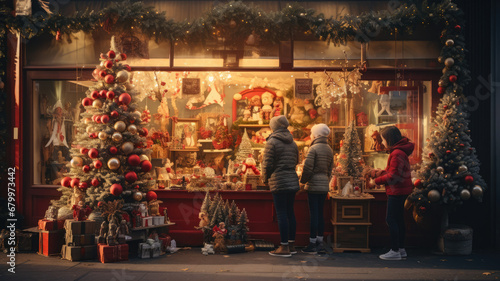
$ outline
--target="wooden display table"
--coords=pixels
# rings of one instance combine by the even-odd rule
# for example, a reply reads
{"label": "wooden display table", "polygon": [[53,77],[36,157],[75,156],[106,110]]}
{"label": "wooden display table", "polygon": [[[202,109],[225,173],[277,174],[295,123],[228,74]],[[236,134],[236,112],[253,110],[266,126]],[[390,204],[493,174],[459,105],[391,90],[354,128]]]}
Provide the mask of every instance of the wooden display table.
{"label": "wooden display table", "polygon": [[168,227],[174,225],[176,224],[172,222],[171,222],[167,224],[155,225],[144,227],[140,227],[132,228],[131,231],[130,235],[132,238],[132,240],[142,240],[144,243],[149,236],[149,231],[153,229],[157,229],[164,230],[161,232],[165,233],[169,233]]}
{"label": "wooden display table", "polygon": [[365,253],[367,253],[371,251],[369,247],[369,227],[372,225],[370,221],[370,200],[375,198],[371,195],[366,193],[364,196],[352,197],[342,197],[335,194],[329,194],[332,201],[332,217],[331,222],[334,228],[334,236],[333,251],[336,253],[347,251],[359,251]]}

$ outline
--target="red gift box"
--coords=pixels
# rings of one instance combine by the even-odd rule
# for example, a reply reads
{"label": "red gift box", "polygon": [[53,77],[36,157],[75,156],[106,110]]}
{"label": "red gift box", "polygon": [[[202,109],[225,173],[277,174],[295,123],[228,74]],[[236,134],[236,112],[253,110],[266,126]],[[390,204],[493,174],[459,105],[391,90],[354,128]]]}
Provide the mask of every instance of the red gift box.
{"label": "red gift box", "polygon": [[58,255],[61,253],[61,249],[63,244],[63,236],[64,232],[59,230],[54,231],[40,231],[39,236],[39,254],[47,256],[54,255]]}
{"label": "red gift box", "polygon": [[106,244],[99,244],[98,255],[99,260],[103,263],[109,263],[119,261],[124,261],[128,260],[128,254],[129,248],[128,244],[121,244],[113,246],[110,246]]}
{"label": "red gift box", "polygon": [[52,220],[42,219],[38,221],[38,228],[41,230],[46,231],[59,230],[64,229],[64,220]]}

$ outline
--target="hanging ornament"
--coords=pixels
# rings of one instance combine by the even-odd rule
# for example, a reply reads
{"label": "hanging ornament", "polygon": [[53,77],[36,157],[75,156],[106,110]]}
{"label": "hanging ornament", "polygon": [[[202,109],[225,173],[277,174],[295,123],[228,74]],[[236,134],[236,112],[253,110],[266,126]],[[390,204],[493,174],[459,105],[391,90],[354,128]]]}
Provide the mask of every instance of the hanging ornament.
{"label": "hanging ornament", "polygon": [[112,139],[115,142],[121,142],[123,138],[122,134],[118,132],[115,132],[114,134],[113,132]]}
{"label": "hanging ornament", "polygon": [[62,178],[61,182],[61,186],[66,187],[70,187],[71,185],[71,180],[73,180],[69,177],[66,177]]}
{"label": "hanging ornament", "polygon": [[101,161],[99,160],[95,160],[93,163],[94,167],[97,169],[98,169],[102,168],[102,164],[103,165]]}
{"label": "hanging ornament", "polygon": [[447,110],[445,109],[448,109],[448,105],[444,105],[443,108],[443,109]]}
{"label": "hanging ornament", "polygon": [[95,139],[98,137],[96,133],[92,133],[88,136],[90,137],[88,138]]}
{"label": "hanging ornament", "polygon": [[80,181],[79,178],[73,178],[70,183],[71,188],[72,187],[76,187],[78,186]]}
{"label": "hanging ornament", "polygon": [[133,199],[136,201],[140,202],[143,198],[142,193],[140,192],[135,192],[133,195]]}
{"label": "hanging ornament", "polygon": [[449,81],[453,83],[455,83],[457,80],[457,76],[455,75],[450,75],[449,77]]}
{"label": "hanging ornament", "polygon": [[122,83],[128,81],[129,77],[129,73],[127,71],[123,70],[121,71],[119,71],[116,76],[116,80],[118,83]]}
{"label": "hanging ornament", "polygon": [[101,99],[102,98],[105,99],[106,97],[106,95],[108,91],[106,90],[103,90],[99,91],[99,95]]}
{"label": "hanging ornament", "polygon": [[451,150],[447,150],[446,153],[447,154],[451,154]]}
{"label": "hanging ornament", "polygon": [[433,158],[435,155],[435,154],[431,152],[428,154],[429,158]]}
{"label": "hanging ornament", "polygon": [[140,164],[141,160],[139,156],[135,154],[134,155],[130,155],[127,160],[127,163],[132,166],[138,166]]}
{"label": "hanging ornament", "polygon": [[471,184],[474,180],[474,179],[471,175],[467,175],[464,180],[465,180],[466,183]]}
{"label": "hanging ornament", "polygon": [[73,168],[81,167],[83,165],[83,161],[81,157],[73,157],[70,163]]}
{"label": "hanging ornament", "polygon": [[158,198],[156,193],[153,191],[148,191],[146,195],[147,202],[148,201],[158,200],[156,199]]}
{"label": "hanging ornament", "polygon": [[459,165],[458,171],[460,172],[464,172],[468,170],[467,166],[463,165],[461,165],[460,167]]}
{"label": "hanging ornament", "polygon": [[114,76],[110,74],[106,75],[104,79],[105,81],[105,83],[109,84],[113,84],[115,80]]}
{"label": "hanging ornament", "polygon": [[96,123],[101,123],[101,116],[100,115],[96,115],[94,119]]}
{"label": "hanging ornament", "polygon": [[82,100],[82,104],[85,108],[87,106],[91,106],[93,102],[94,101],[90,98],[85,98]]}
{"label": "hanging ornament", "polygon": [[137,132],[137,127],[134,125],[129,125],[127,129],[129,133],[134,134],[138,133]]}
{"label": "hanging ornament", "polygon": [[100,121],[101,119],[101,123],[105,124],[109,122],[110,119],[108,115],[103,115],[102,117],[101,115]]}
{"label": "hanging ornament", "polygon": [[114,124],[114,129],[119,132],[121,132],[125,131],[126,127],[126,126],[125,122],[121,121],[119,121]]}
{"label": "hanging ornament", "polygon": [[125,173],[125,180],[130,183],[132,183],[136,181],[137,181],[138,178],[136,173],[132,171]]}
{"label": "hanging ornament", "polygon": [[422,186],[422,182],[421,179],[417,179],[414,181],[414,185],[416,188],[420,188]]}
{"label": "hanging ornament", "polygon": [[148,129],[146,128],[141,128],[143,129],[139,131],[139,134],[142,136],[146,137],[148,134]]}
{"label": "hanging ornament", "polygon": [[115,95],[114,91],[108,91],[106,95],[106,98],[110,100],[113,100],[115,96]]}
{"label": "hanging ornament", "polygon": [[462,200],[467,200],[471,197],[471,193],[468,191],[470,190],[464,189],[460,192],[460,196]]}
{"label": "hanging ornament", "polygon": [[481,199],[483,195],[483,190],[479,185],[475,185],[472,189],[472,196],[477,200]]}
{"label": "hanging ornament", "polygon": [[127,142],[123,143],[123,144],[121,148],[122,151],[127,155],[131,153],[132,153],[132,152],[134,148],[134,146],[132,142]]}
{"label": "hanging ornament", "polygon": [[108,138],[108,134],[105,132],[99,132],[98,136],[100,140],[104,140],[103,141],[107,139]]}
{"label": "hanging ornament", "polygon": [[95,148],[93,148],[89,150],[88,155],[91,159],[94,159],[98,157],[99,153],[97,149]]}
{"label": "hanging ornament", "polygon": [[453,58],[447,58],[445,61],[445,65],[448,67],[450,67],[454,65],[454,63],[455,63]]}
{"label": "hanging ornament", "polygon": [[116,57],[116,53],[112,50],[111,50],[107,53],[107,57],[111,58],[109,59],[114,59]]}
{"label": "hanging ornament", "polygon": [[92,178],[91,185],[95,187],[99,185],[100,183],[98,179],[94,178],[93,180]]}
{"label": "hanging ornament", "polygon": [[437,190],[432,190],[428,192],[428,196],[427,196],[429,200],[430,201],[434,203],[435,202],[439,201],[441,195],[440,194]]}
{"label": "hanging ornament", "polygon": [[450,47],[454,45],[454,41],[452,39],[448,39],[448,41],[447,39],[445,43],[446,45],[446,46]]}
{"label": "hanging ornament", "polygon": [[101,100],[97,99],[93,101],[92,106],[95,108],[101,108],[103,104]]}
{"label": "hanging ornament", "polygon": [[149,157],[147,155],[143,154],[141,155],[140,156],[140,162],[145,161],[149,161]]}
{"label": "hanging ornament", "polygon": [[82,168],[82,170],[84,173],[88,173],[90,170],[90,166],[86,165],[85,164]]}
{"label": "hanging ornament", "polygon": [[142,161],[141,166],[141,170],[144,172],[148,172],[152,169],[152,165],[150,161],[148,160],[144,160],[146,161]]}
{"label": "hanging ornament", "polygon": [[113,66],[113,62],[110,60],[104,62],[104,67],[109,68],[107,69],[111,69]]}
{"label": "hanging ornament", "polygon": [[119,196],[123,191],[123,189],[121,185],[119,184],[113,184],[110,188],[110,193],[115,196]]}
{"label": "hanging ornament", "polygon": [[109,169],[113,170],[117,170],[120,166],[120,162],[118,158],[116,158],[112,157],[114,158],[109,159],[107,163]]}
{"label": "hanging ornament", "polygon": [[128,105],[131,101],[131,96],[127,93],[122,93],[119,97],[119,102],[124,105]]}
{"label": "hanging ornament", "polygon": [[109,148],[109,152],[112,154],[116,154],[118,151],[118,149],[114,146],[113,146]]}
{"label": "hanging ornament", "polygon": [[144,111],[143,111],[141,115],[141,119],[143,123],[149,123],[151,120],[151,114],[149,110],[147,109],[147,105]]}
{"label": "hanging ornament", "polygon": [[461,26],[460,25],[456,25],[454,28],[456,29],[454,30],[460,31],[461,30]]}
{"label": "hanging ornament", "polygon": [[438,83],[438,86],[441,87],[446,87],[447,85],[447,84],[444,80],[440,80]]}
{"label": "hanging ornament", "polygon": [[99,72],[99,76],[100,80],[104,79],[106,77],[107,73],[106,71],[102,70],[100,71]]}
{"label": "hanging ornament", "polygon": [[437,172],[439,173],[443,173],[444,172],[444,168],[440,166],[439,165],[436,169]]}
{"label": "hanging ornament", "polygon": [[87,117],[87,119],[86,117],[83,121],[85,125],[87,125],[91,123],[92,121],[92,119]]}
{"label": "hanging ornament", "polygon": [[80,182],[79,184],[79,188],[82,190],[86,190],[88,187],[88,183],[86,182]]}
{"label": "hanging ornament", "polygon": [[117,118],[119,115],[120,114],[116,111],[112,111],[110,114],[111,117],[113,118]]}
{"label": "hanging ornament", "polygon": [[438,87],[437,92],[440,94],[444,94],[445,92],[445,87]]}

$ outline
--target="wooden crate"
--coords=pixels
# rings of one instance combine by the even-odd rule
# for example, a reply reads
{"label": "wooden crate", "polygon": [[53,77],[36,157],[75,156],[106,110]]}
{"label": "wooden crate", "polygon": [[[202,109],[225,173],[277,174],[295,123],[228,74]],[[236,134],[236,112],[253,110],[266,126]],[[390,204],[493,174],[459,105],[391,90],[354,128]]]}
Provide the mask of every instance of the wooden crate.
{"label": "wooden crate", "polygon": [[339,253],[337,252],[351,251],[370,252],[369,245],[369,225],[334,225],[334,240],[333,251]]}

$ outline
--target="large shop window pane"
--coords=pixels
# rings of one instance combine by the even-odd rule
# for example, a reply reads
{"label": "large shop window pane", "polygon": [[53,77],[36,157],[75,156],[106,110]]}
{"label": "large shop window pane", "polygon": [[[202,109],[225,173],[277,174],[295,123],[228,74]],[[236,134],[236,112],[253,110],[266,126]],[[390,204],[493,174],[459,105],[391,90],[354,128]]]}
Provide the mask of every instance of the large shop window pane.
{"label": "large shop window pane", "polygon": [[294,67],[338,67],[345,62],[346,54],[349,61],[349,67],[355,64],[359,64],[361,57],[361,44],[357,42],[349,42],[345,45],[336,46],[333,44],[329,44],[325,41],[294,41]]}
{"label": "large shop window pane", "polygon": [[437,59],[440,54],[441,47],[439,41],[372,41],[367,44],[366,57],[369,67],[401,67],[401,65],[408,67],[437,67]]}
{"label": "large shop window pane", "polygon": [[88,88],[66,81],[52,81],[42,80],[33,82],[33,136],[33,174],[34,184],[43,184],[56,185],[60,180],[64,172],[66,172],[66,165],[71,160],[69,150],[73,142],[75,134],[74,124],[80,117],[80,112],[84,109],[81,105],[81,99],[85,97],[85,92]]}

